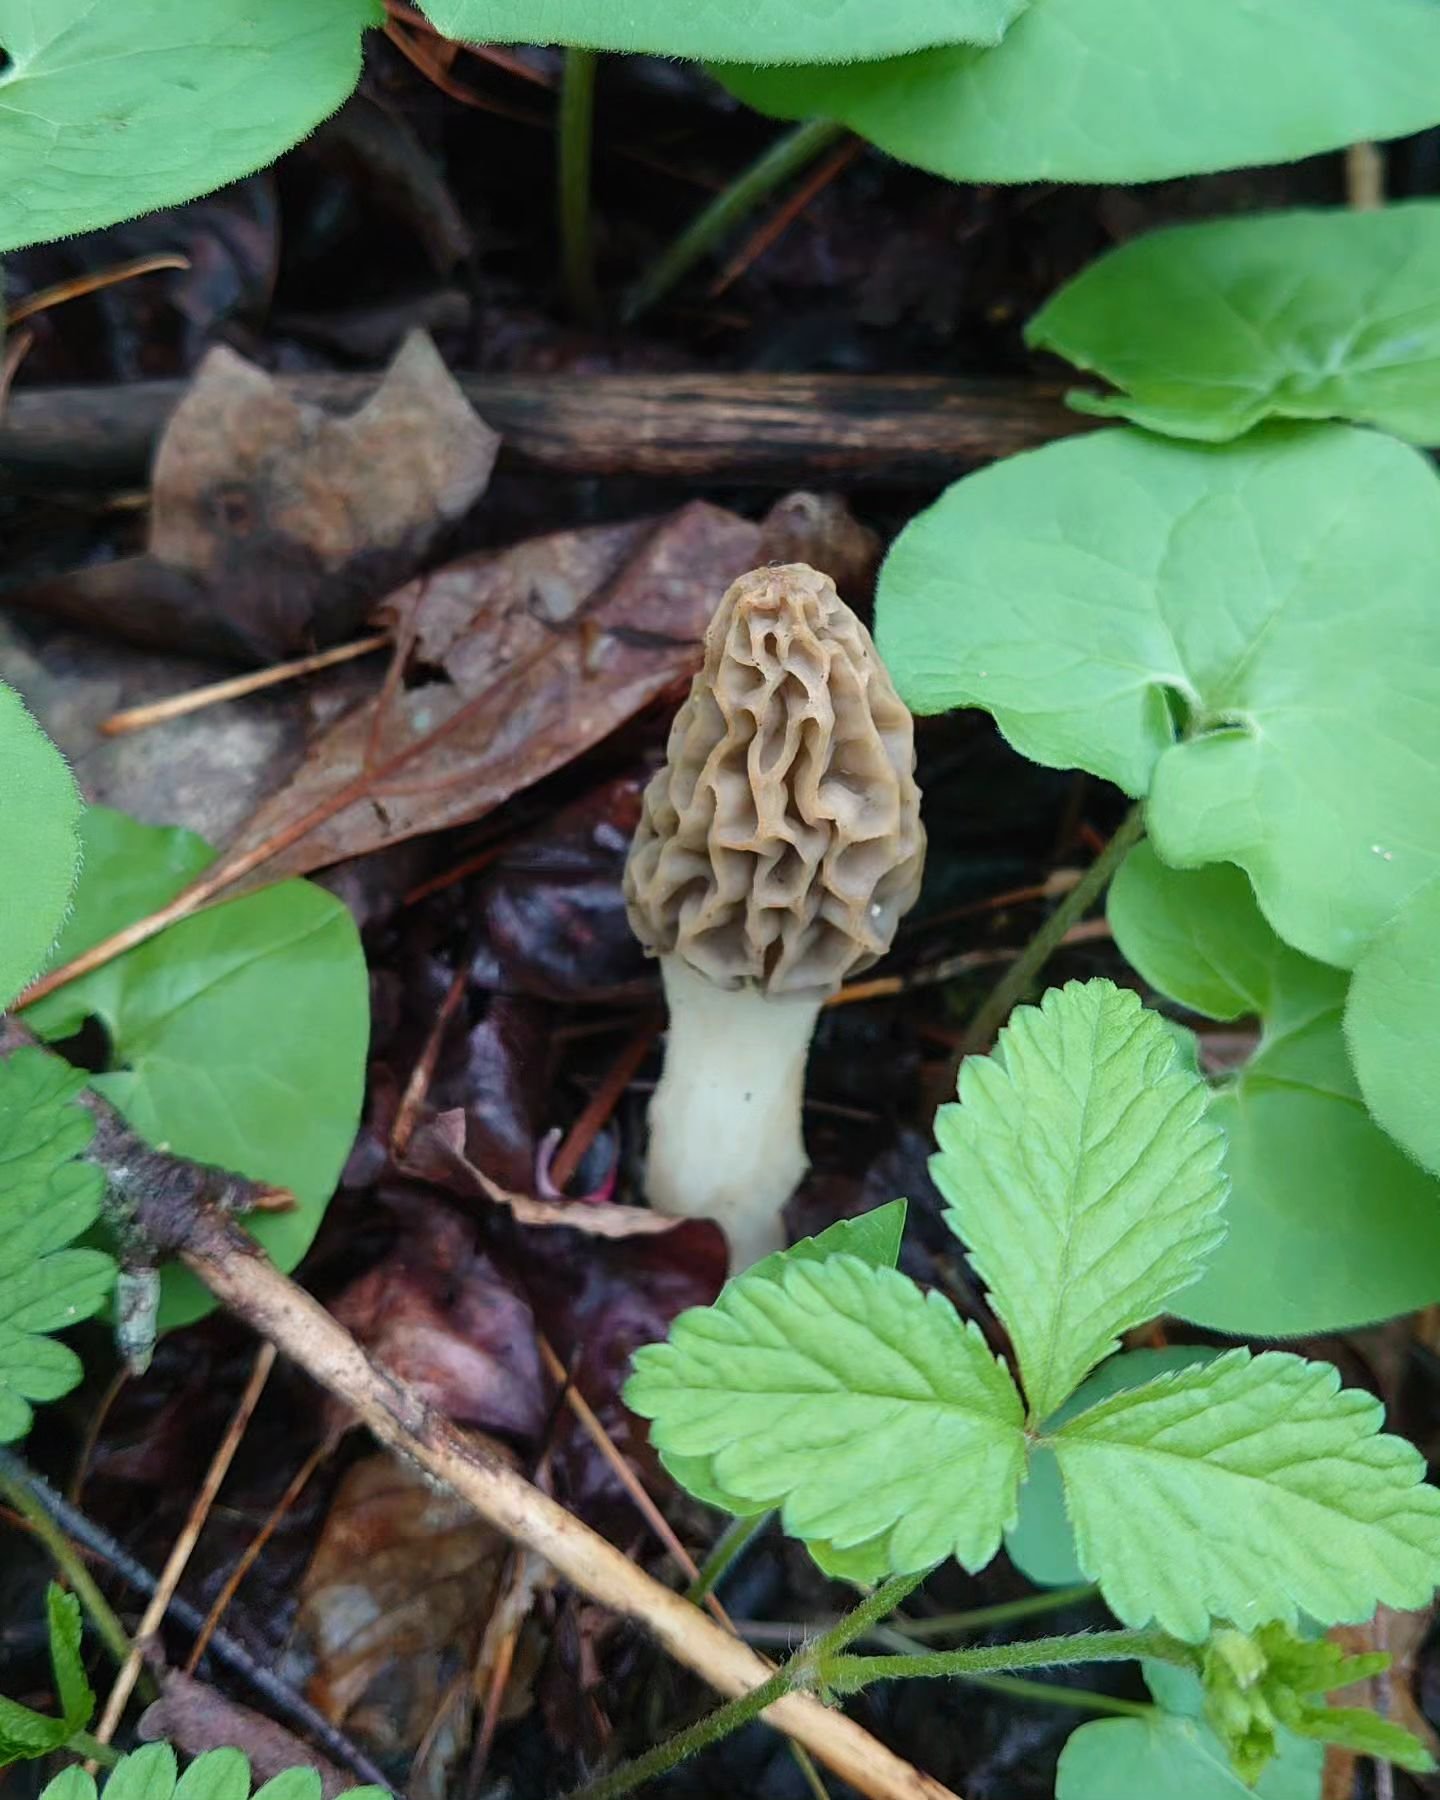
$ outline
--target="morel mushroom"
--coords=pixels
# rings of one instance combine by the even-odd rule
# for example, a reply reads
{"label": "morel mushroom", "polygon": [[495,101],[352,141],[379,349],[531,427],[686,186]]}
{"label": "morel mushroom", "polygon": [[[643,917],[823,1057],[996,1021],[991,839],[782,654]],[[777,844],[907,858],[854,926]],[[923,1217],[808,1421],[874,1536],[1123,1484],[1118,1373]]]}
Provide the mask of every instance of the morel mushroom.
{"label": "morel mushroom", "polygon": [[671,1017],[664,1072],[650,1107],[646,1191],[652,1205],[665,1213],[715,1218],[726,1232],[735,1270],[784,1245],[781,1210],[808,1167],[800,1119],[808,1047],[821,1006],[848,976],[881,958],[919,891],[925,844],[914,772],[913,725],[865,628],[838,595],[830,578],[801,563],[757,569],[731,585],[707,629],[704,664],[673,724],[665,764],[649,785],[626,869],[625,890],[631,927],[660,962]]}

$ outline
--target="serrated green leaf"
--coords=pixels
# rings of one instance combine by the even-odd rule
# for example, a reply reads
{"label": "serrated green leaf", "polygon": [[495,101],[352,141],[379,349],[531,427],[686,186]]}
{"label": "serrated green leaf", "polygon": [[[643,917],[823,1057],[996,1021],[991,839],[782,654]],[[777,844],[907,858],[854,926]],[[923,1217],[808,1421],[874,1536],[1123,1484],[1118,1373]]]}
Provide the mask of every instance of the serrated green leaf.
{"label": "serrated green leaf", "polygon": [[603,49],[687,57],[756,57],[779,64],[839,62],[901,53],[930,45],[966,42],[987,45],[997,43],[1026,0],[892,0],[882,8],[869,0],[696,0],[631,0],[619,7],[611,0],[424,0],[424,11],[445,35],[464,41],[574,44]]}
{"label": "serrated green leaf", "polygon": [[1380,1432],[1383,1410],[1368,1394],[1341,1389],[1335,1368],[1282,1353],[1236,1350],[1206,1367],[1164,1375],[1144,1387],[1110,1398],[1065,1424],[1049,1440],[1060,1464],[1081,1566],[1126,1625],[1156,1624],[1189,1642],[1204,1639],[1214,1618],[1251,1630],[1274,1619],[1292,1624],[1301,1610],[1326,1623],[1369,1619],[1378,1603],[1409,1609],[1427,1603],[1440,1577],[1440,1490],[1425,1485],[1423,1460],[1410,1444]]}
{"label": "serrated green leaf", "polygon": [[1440,1297],[1440,1184],[1420,1170],[1371,1119],[1360,1096],[1341,1030],[1347,977],[1286,947],[1263,919],[1244,874],[1224,864],[1191,873],[1169,869],[1143,844],[1126,860],[1112,887],[1108,914],[1119,948],[1152,985],[1198,1011],[1222,1019],[1256,1012],[1264,1025],[1258,1049],[1247,1063],[1224,1079],[1210,1113],[1226,1133],[1230,1194],[1226,1208],[1227,1235],[1199,1282],[1176,1301],[1182,1315],[1213,1329],[1239,1334],[1287,1335],[1351,1327],[1409,1311]]}
{"label": "serrated green leaf", "polygon": [[1012,1515],[1025,1454],[1019,1395],[974,1325],[965,1325],[943,1295],[927,1294],[896,1273],[841,1256],[790,1265],[781,1281],[744,1276],[728,1284],[713,1307],[691,1309],[676,1320],[667,1343],[641,1348],[625,1392],[626,1404],[653,1422],[652,1437],[664,1458],[704,1457],[738,1513],[780,1507],[786,1532],[844,1550],[883,1536],[891,1571],[922,1570],[952,1554],[972,1571],[989,1562]]}
{"label": "serrated green leaf", "polygon": [[174,1800],[247,1800],[250,1792],[250,1772],[247,1758],[239,1749],[225,1747],[211,1750],[195,1758],[181,1776],[176,1786]]}
{"label": "serrated green leaf", "polygon": [[99,1251],[66,1247],[96,1222],[104,1184],[98,1169],[74,1160],[88,1144],[93,1127],[90,1118],[73,1103],[85,1078],[40,1049],[22,1048],[0,1062],[0,1442],[23,1437],[31,1423],[30,1402],[56,1399],[77,1385],[83,1372],[72,1351],[37,1334],[60,1330],[94,1314],[105,1304],[114,1281],[114,1262]]}
{"label": "serrated green leaf", "polygon": [[785,1269],[800,1261],[821,1262],[838,1253],[852,1255],[873,1266],[893,1268],[898,1262],[908,1203],[900,1198],[853,1219],[841,1219],[814,1237],[802,1239],[785,1250],[772,1253],[751,1266],[746,1272],[747,1277],[781,1278]]}
{"label": "serrated green leaf", "polygon": [[1060,290],[1028,324],[1026,339],[1113,383],[1117,394],[1071,393],[1069,402],[1083,412],[1120,417],[1170,435],[1220,442],[1241,435],[1266,418],[1341,419],[1378,426],[1419,444],[1440,442],[1440,204],[1423,200],[1376,210],[1342,209],[1263,213],[1170,228],[1138,238],[1108,253]]}
{"label": "serrated green leaf", "polygon": [[66,1738],[87,1726],[94,1710],[95,1698],[86,1676],[82,1659],[83,1619],[78,1599],[51,1582],[46,1598],[50,1656],[56,1684],[56,1694]]}
{"label": "serrated green leaf", "polygon": [[[0,681],[0,1009],[4,1008],[38,971],[59,934],[79,866],[78,825],[82,809],[80,797],[63,757],[31,718],[16,692]],[[0,47],[6,41],[0,28]]]}
{"label": "serrated green leaf", "polygon": [[1367,947],[1356,966],[1345,1009],[1345,1030],[1360,1090],[1378,1124],[1431,1174],[1440,1174],[1440,1017],[1434,1000],[1440,985],[1440,880],[1421,889]]}
{"label": "serrated green leaf", "polygon": [[[148,1142],[291,1191],[300,1204],[290,1212],[258,1215],[246,1224],[280,1268],[291,1269],[308,1248],[353,1142],[362,1096],[368,1033],[368,978],[356,927],[344,903],[308,881],[288,881],[194,915],[30,1008],[26,1022],[52,1041],[69,1035],[90,1015],[100,1018],[111,1037],[111,1067],[92,1081]],[[173,897],[213,858],[213,851],[192,832],[149,827],[108,808],[91,808],[84,819],[85,867],[55,961],[61,962]],[[189,1322],[214,1308],[211,1296],[188,1271],[166,1270],[160,1329]]]}
{"label": "serrated green leaf", "polygon": [[[318,1771],[312,1768],[296,1768],[281,1773],[265,1783],[256,1792],[254,1800],[321,1800],[322,1786]],[[368,1795],[381,1790],[366,1789],[360,1791]]]}
{"label": "serrated green leaf", "polygon": [[63,1771],[48,1783],[42,1792],[41,1800],[96,1800],[96,1785],[92,1776],[78,1764]]}
{"label": "serrated green leaf", "polygon": [[1153,1718],[1102,1720],[1083,1725],[1068,1738],[1057,1769],[1056,1800],[1175,1800],[1321,1800],[1323,1752],[1318,1745],[1282,1738],[1280,1753],[1253,1788],[1244,1784],[1231,1768],[1222,1745],[1204,1722],[1156,1711]]}
{"label": "serrated green leaf", "polygon": [[[1094,433],[1005,461],[960,482],[902,533],[883,570],[877,603],[878,645],[903,695],[917,712],[983,705],[1017,749],[1046,766],[1083,768],[1147,800],[1147,824],[1159,855],[1177,868],[1234,861],[1249,873],[1263,911],[1285,940],[1318,959],[1350,967],[1368,938],[1440,869],[1440,623],[1428,571],[1440,563],[1440,481],[1425,456],[1387,437],[1341,426],[1270,427],[1228,447],[1183,446],[1126,429]],[[1190,721],[1181,737],[1170,696],[1180,699]]]}
{"label": "serrated green leaf", "polygon": [[209,0],[134,0],[122,7],[86,0],[0,0],[0,44],[9,56],[0,74],[0,162],[6,173],[0,196],[0,251],[56,239],[178,204],[267,165],[339,107],[359,79],[361,31],[384,17],[372,0]]}
{"label": "serrated green leaf", "polygon": [[175,1752],[168,1743],[160,1742],[123,1756],[106,1778],[103,1792],[106,1800],[172,1800],[177,1783],[178,1767]]}
{"label": "serrated green leaf", "polygon": [[[1296,159],[1367,138],[1389,138],[1421,129],[1440,119],[1440,16],[1428,0],[1372,0],[1360,11],[1348,0],[1267,0],[1262,6],[1218,7],[1206,0],[1033,0],[993,51],[949,47],[882,62],[821,69],[723,68],[716,72],[741,99],[774,116],[836,118],[902,160],[964,182],[1135,181]],[[760,51],[747,51],[752,66],[770,59]]]}
{"label": "serrated green leaf", "polygon": [[[1025,1577],[1038,1586],[1064,1587],[1079,1584],[1087,1579],[1077,1559],[1072,1528],[1066,1510],[1061,1475],[1053,1450],[1043,1443],[1033,1447],[1021,1489],[1016,1524],[1006,1533],[1005,1548],[1012,1561]],[[1221,1353],[1204,1347],[1189,1345],[1131,1351],[1114,1356],[1100,1366],[1045,1424],[1050,1432],[1103,1398],[1143,1385],[1161,1373],[1211,1362]]]}
{"label": "serrated green leaf", "polygon": [[1045,1419],[1061,1405],[1090,1370],[1117,1348],[1121,1332],[1153,1317],[1173,1294],[1194,1282],[1222,1234],[1224,1136],[1208,1119],[1205,1083],[1180,1064],[1171,1032],[1129,992],[1096,980],[1049,991],[1039,1006],[1016,1009],[992,1057],[967,1057],[960,1068],[960,1103],[939,1108],[931,1175],[949,1204],[948,1222],[963,1240],[1015,1347],[1032,1418]]}

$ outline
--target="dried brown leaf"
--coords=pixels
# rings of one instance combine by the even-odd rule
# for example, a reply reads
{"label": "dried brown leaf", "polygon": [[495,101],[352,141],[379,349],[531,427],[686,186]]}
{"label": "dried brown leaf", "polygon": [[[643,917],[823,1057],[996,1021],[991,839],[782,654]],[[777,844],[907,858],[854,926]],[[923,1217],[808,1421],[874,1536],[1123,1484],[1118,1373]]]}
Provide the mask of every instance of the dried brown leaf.
{"label": "dried brown leaf", "polygon": [[251,818],[226,860],[288,836],[294,839],[263,863],[263,879],[304,872],[426,832],[475,820],[602,740],[643,708],[685,681],[699,664],[704,626],[727,584],[754,563],[758,527],[720,508],[694,501],[667,518],[565,532],[463,559],[406,587],[382,609],[412,653],[408,686],[391,678],[375,701],[354,711],[321,738],[293,780]]}

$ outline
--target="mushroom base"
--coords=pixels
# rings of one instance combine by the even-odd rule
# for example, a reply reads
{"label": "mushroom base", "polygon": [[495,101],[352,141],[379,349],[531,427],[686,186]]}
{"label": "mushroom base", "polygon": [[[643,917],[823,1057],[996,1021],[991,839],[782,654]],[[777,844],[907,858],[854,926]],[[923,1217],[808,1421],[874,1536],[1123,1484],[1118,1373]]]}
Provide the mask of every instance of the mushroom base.
{"label": "mushroom base", "polygon": [[810,996],[767,996],[757,989],[721,990],[676,956],[665,956],[661,964],[670,1017],[663,1075],[651,1102],[645,1184],[651,1206],[670,1215],[713,1218],[726,1233],[734,1273],[786,1244],[781,1210],[808,1168],[801,1126],[803,1085],[809,1046],[822,1001]]}

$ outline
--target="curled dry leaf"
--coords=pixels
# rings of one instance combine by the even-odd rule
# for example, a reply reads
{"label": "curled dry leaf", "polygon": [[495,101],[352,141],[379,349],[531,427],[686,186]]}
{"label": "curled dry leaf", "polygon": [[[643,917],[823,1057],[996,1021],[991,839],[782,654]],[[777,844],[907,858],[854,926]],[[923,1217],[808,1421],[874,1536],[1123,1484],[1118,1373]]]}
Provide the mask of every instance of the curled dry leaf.
{"label": "curled dry leaf", "polygon": [[763,519],[756,563],[804,563],[830,576],[843,599],[857,611],[865,612],[870,605],[883,551],[882,539],[872,530],[856,519],[840,496],[799,491],[780,499]]}
{"label": "curled dry leaf", "polygon": [[408,682],[388,679],[380,694],[321,737],[294,779],[254,815],[231,848],[232,858],[272,841],[292,838],[263,864],[263,879],[304,872],[426,832],[475,820],[588,749],[691,674],[699,662],[704,627],[720,593],[754,561],[758,527],[708,503],[692,502],[669,517],[560,533],[463,559],[393,595],[382,611],[409,654]]}
{"label": "curled dry leaf", "polygon": [[165,429],[155,460],[148,553],[72,574],[19,593],[15,602],[77,619],[158,647],[276,661],[353,632],[377,598],[422,566],[443,529],[465,513],[487,486],[500,441],[468,403],[428,338],[417,332],[407,339],[376,393],[355,414],[339,418],[289,395],[273,378],[224,347],[210,351]]}
{"label": "curled dry leaf", "polygon": [[[405,1173],[463,1197],[480,1198],[507,1207],[519,1224],[541,1227],[566,1227],[591,1236],[610,1239],[663,1235],[685,1226],[687,1221],[644,1208],[612,1203],[540,1199],[504,1188],[468,1159],[465,1153],[466,1114],[458,1109],[437,1115],[419,1127],[412,1138],[403,1167]],[[723,1250],[718,1227],[702,1222],[713,1236],[718,1250]]]}
{"label": "curled dry leaf", "polygon": [[509,1549],[508,1541],[461,1500],[387,1454],[377,1454],[354,1465],[340,1483],[302,1587],[295,1639],[284,1671],[322,1712],[378,1756],[409,1759],[435,1717],[450,1684],[471,1667],[497,1596]]}

